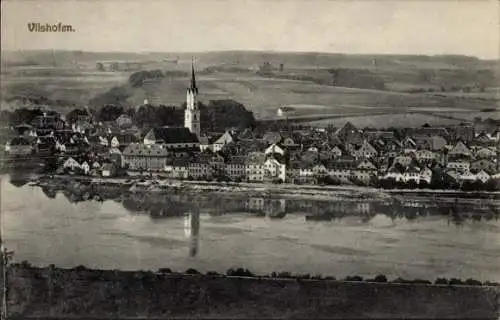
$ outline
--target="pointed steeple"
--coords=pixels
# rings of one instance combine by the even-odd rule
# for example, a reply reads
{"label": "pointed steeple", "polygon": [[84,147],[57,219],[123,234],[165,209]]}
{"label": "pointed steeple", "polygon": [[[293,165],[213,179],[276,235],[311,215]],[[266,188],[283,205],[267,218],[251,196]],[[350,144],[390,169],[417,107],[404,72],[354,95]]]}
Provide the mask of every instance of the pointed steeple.
{"label": "pointed steeple", "polygon": [[195,73],[194,68],[194,60],[193,58],[192,65],[192,69],[190,85],[189,89],[194,93],[196,94],[198,93],[198,89],[196,85]]}

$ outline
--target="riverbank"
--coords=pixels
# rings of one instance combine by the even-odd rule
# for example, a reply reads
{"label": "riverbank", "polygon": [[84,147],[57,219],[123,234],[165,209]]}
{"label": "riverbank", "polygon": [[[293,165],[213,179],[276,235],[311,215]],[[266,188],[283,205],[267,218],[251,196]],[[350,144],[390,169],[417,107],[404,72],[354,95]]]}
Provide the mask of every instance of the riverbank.
{"label": "riverbank", "polygon": [[194,318],[204,317],[233,318],[379,318],[395,317],[400,318],[470,318],[497,319],[499,312],[499,286],[462,286],[360,282],[328,280],[288,279],[176,273],[158,273],[138,271],[92,270],[81,267],[70,269],[62,269],[54,267],[38,268],[16,264],[8,268],[8,313],[14,319],[21,317],[102,317],[139,318],[143,317]]}
{"label": "riverbank", "polygon": [[500,198],[500,191],[464,191],[460,190],[404,189],[382,189],[349,185],[331,186],[284,184],[260,183],[234,182],[215,182],[197,181],[177,180],[161,178],[129,177],[112,178],[62,175],[54,175],[52,176],[41,176],[31,182],[35,185],[58,188],[68,187],[68,182],[75,181],[98,185],[112,186],[123,190],[130,191],[166,192],[170,190],[189,190],[195,192],[236,192],[250,194],[268,194],[311,197],[327,199],[336,196],[342,196],[359,199],[368,198],[385,198],[395,195],[408,195],[471,198],[490,198],[495,199]]}

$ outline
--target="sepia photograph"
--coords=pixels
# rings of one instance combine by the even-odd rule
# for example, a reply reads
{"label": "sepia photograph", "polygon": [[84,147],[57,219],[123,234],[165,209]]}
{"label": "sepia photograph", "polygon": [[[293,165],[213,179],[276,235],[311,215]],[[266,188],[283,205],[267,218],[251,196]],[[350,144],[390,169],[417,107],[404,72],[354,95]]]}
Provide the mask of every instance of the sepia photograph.
{"label": "sepia photograph", "polygon": [[500,319],[500,0],[1,0],[0,145],[0,255],[1,319],[137,319]]}

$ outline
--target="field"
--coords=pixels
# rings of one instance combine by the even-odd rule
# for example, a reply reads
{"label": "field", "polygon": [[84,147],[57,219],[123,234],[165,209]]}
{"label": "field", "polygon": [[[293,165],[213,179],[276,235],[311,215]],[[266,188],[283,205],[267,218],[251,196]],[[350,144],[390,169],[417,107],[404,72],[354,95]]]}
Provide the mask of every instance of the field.
{"label": "field", "polygon": [[23,105],[22,98],[38,98],[43,97],[49,100],[50,106],[63,112],[76,106],[85,106],[91,98],[98,94],[104,93],[112,87],[122,85],[128,77],[128,74],[115,72],[99,72],[94,70],[62,67],[48,67],[29,66],[25,67],[13,67],[1,72],[1,94],[3,98],[1,108],[5,109],[19,107]]}
{"label": "field", "polygon": [[[470,119],[482,109],[498,109],[500,81],[498,62],[480,60],[467,57],[375,56],[299,53],[233,52],[211,52],[197,54],[197,79],[200,92],[199,99],[203,102],[218,99],[232,99],[242,103],[259,119],[277,119],[276,110],[282,106],[295,107],[295,113],[289,117],[320,116],[330,117],[393,114],[410,112],[421,113],[425,123],[453,123]],[[145,70],[159,69],[167,71],[190,71],[190,54],[164,54],[90,53],[58,53],[51,58],[44,52],[25,54],[25,64],[8,55],[16,63],[2,61],[6,67],[2,67],[2,108],[18,107],[26,103],[19,97],[46,97],[54,108],[68,108],[87,105],[92,98],[105,93],[114,87],[121,87],[129,96],[122,103],[127,106],[139,106],[146,98],[153,104],[179,105],[185,101],[185,89],[189,82],[187,77],[172,76],[149,81],[137,88],[130,87],[126,81],[133,70],[116,72],[96,70],[96,62],[123,61],[140,61],[141,68]],[[256,71],[265,60],[276,66],[280,63],[284,64],[284,70],[273,70],[271,75],[261,76]],[[459,92],[455,89],[463,86],[474,87],[472,92]],[[437,92],[443,83],[456,91]],[[178,63],[165,62],[164,57],[177,57]],[[385,87],[380,90],[373,89],[381,80]],[[330,69],[340,70],[334,80]],[[375,117],[373,121],[379,124],[385,117]],[[409,93],[416,88],[426,91]],[[495,118],[499,113],[490,111],[491,116]],[[207,67],[217,68],[209,73]]]}

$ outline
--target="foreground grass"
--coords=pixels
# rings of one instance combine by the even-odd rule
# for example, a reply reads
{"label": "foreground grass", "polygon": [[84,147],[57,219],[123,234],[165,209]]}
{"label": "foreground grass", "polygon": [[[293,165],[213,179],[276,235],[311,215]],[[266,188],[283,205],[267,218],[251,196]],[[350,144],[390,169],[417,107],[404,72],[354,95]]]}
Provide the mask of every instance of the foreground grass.
{"label": "foreground grass", "polygon": [[389,317],[444,318],[473,318],[492,319],[498,316],[499,289],[493,286],[462,286],[317,280],[247,276],[225,276],[214,273],[200,274],[191,269],[184,273],[171,273],[167,268],[162,272],[90,270],[82,267],[72,269],[46,268],[36,268],[24,265],[14,265],[9,268],[8,281],[8,311],[11,316],[32,317],[171,317],[278,318],[385,318]]}

